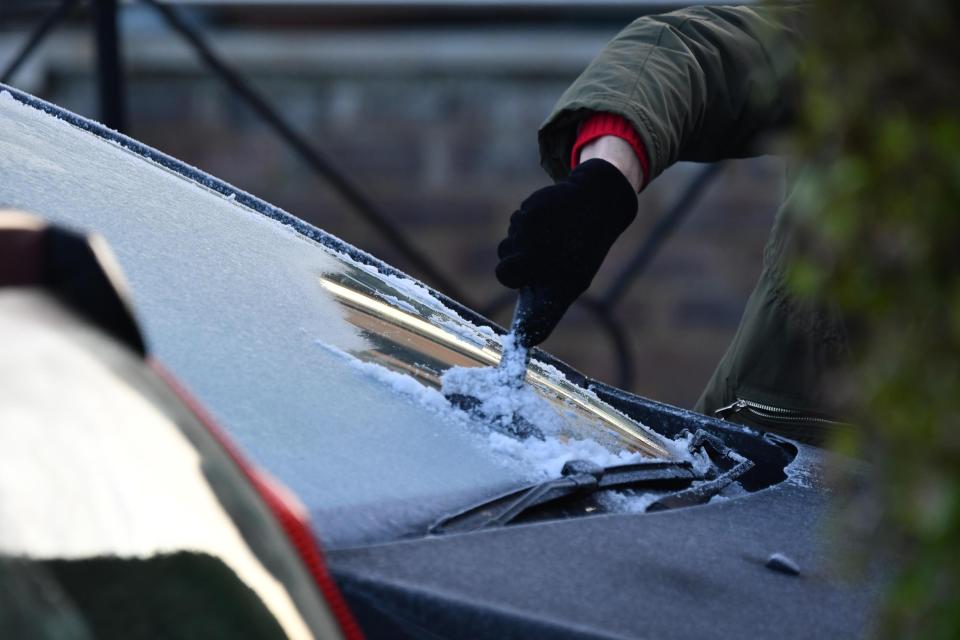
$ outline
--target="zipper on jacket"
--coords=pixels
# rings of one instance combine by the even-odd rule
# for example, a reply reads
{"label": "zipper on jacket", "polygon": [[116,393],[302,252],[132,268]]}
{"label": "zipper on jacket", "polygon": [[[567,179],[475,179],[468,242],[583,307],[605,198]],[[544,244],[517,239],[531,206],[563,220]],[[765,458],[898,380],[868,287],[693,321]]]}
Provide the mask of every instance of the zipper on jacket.
{"label": "zipper on jacket", "polygon": [[845,423],[829,419],[810,415],[802,412],[738,398],[732,403],[714,411],[714,415],[721,418],[725,418],[731,414],[743,411],[762,420],[766,420],[774,423],[797,424],[840,425]]}

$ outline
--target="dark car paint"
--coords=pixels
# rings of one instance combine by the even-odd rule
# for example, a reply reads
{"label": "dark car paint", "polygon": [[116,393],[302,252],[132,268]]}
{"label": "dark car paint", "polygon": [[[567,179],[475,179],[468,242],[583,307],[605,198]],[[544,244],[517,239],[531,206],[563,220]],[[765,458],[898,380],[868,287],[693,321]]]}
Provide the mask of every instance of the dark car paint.
{"label": "dark car paint", "polygon": [[[826,456],[823,450],[772,436],[761,436],[748,429],[593,383],[590,387],[615,407],[671,436],[683,429],[705,429],[759,464],[753,480],[770,486],[742,496],[685,509],[656,513],[593,516],[336,551],[329,553],[330,568],[369,637],[504,638],[690,638],[713,637],[844,638],[865,636],[880,582],[856,582],[836,573],[835,559],[849,552],[825,537],[824,524],[828,495],[822,480]],[[782,553],[800,566],[800,576],[789,576],[764,566],[773,553]]]}
{"label": "dark car paint", "polygon": [[[369,637],[589,638],[849,638],[864,635],[876,588],[847,582],[832,572],[819,525],[827,497],[820,488],[788,481],[755,494],[687,509],[642,515],[609,515],[527,525],[334,552],[329,556],[330,567]],[[772,553],[782,553],[800,565],[800,576],[789,576],[764,566]],[[797,463],[815,465],[820,453],[803,448]]]}

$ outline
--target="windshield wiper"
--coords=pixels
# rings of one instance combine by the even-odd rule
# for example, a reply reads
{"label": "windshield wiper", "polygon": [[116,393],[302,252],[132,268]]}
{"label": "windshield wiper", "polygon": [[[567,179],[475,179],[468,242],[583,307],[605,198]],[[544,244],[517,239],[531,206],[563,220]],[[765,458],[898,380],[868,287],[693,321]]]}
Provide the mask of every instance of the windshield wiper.
{"label": "windshield wiper", "polygon": [[570,460],[564,465],[560,477],[527,486],[442,518],[431,526],[428,532],[434,534],[465,532],[506,525],[533,508],[573,497],[581,498],[605,490],[644,488],[650,490],[675,491],[659,498],[647,507],[646,511],[656,511],[705,503],[753,467],[753,463],[728,447],[717,437],[698,430],[691,440],[690,450],[704,449],[713,464],[705,471],[697,472],[689,461],[647,461],[631,464],[603,467],[584,460]]}

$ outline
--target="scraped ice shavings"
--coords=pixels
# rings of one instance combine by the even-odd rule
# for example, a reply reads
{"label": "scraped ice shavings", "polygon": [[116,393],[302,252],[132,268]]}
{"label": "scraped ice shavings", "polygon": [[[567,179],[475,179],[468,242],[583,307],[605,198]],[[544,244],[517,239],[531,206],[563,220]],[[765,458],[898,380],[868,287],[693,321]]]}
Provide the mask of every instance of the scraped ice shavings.
{"label": "scraped ice shavings", "polygon": [[661,492],[651,492],[634,495],[619,491],[611,491],[602,491],[597,496],[597,500],[606,511],[620,513],[644,513],[649,506],[664,494]]}
{"label": "scraped ice shavings", "polygon": [[509,460],[515,461],[527,469],[529,478],[539,480],[559,477],[564,464],[571,460],[585,460],[604,467],[639,462],[645,459],[642,454],[621,450],[614,453],[594,440],[569,438],[561,439],[555,436],[546,436],[542,439],[532,438],[521,440],[499,432],[489,432],[487,443],[491,451]]}
{"label": "scraped ice shavings", "polygon": [[690,461],[692,470],[698,475],[704,475],[713,468],[713,463],[705,450],[701,447],[693,447],[694,434],[684,430],[676,439],[665,441],[670,449],[671,447],[671,452],[677,459]]}
{"label": "scraped ice shavings", "polygon": [[[515,386],[518,372],[525,372],[523,352],[513,352],[508,340],[504,347],[508,358],[515,357],[516,361],[507,361],[504,367],[489,367],[451,368],[441,378],[443,392],[423,384],[411,376],[397,372],[373,362],[363,361],[346,352],[322,343],[317,344],[345,359],[359,372],[384,384],[422,406],[443,416],[446,422],[463,428],[475,437],[478,445],[485,448],[501,463],[511,467],[533,482],[559,477],[564,464],[571,460],[586,460],[605,467],[639,462],[648,459],[642,454],[625,450],[613,451],[591,438],[558,437],[565,424],[564,420],[549,403],[528,385]],[[643,512],[660,494],[635,494],[607,491],[598,498],[606,510],[612,512]],[[690,460],[695,471],[702,472],[712,466],[709,457],[703,451],[689,452],[692,435],[686,434],[674,441],[666,440],[675,459]],[[479,411],[466,411],[449,401],[449,396],[460,393],[480,399]],[[538,428],[537,437],[518,438],[513,431],[518,416]]]}
{"label": "scraped ice shavings", "polygon": [[[565,461],[579,457],[607,466],[643,460],[643,455],[624,451],[612,455],[607,447],[592,439],[573,439],[569,437],[569,417],[557,412],[557,408],[523,381],[527,370],[527,353],[511,333],[502,338],[502,361],[500,367],[454,367],[447,370],[441,377],[443,395],[461,408],[469,411],[480,421],[508,436],[527,440],[515,443],[524,448],[523,455],[532,459],[537,467],[547,469],[546,475],[557,476]],[[711,463],[706,454],[690,454],[691,435],[680,440],[665,442],[674,459],[690,460],[698,471],[709,468]],[[496,448],[515,457],[520,453],[511,442],[496,440]],[[557,368],[537,364],[554,379],[563,379],[563,374]],[[561,445],[558,449],[550,450],[552,445],[551,438]],[[537,443],[535,439],[546,442],[546,448]],[[556,437],[564,433],[562,442]],[[578,455],[570,455],[576,448]],[[591,391],[590,396],[600,401]]]}
{"label": "scraped ice shavings", "polygon": [[[473,426],[485,430],[492,451],[514,461],[535,477],[556,477],[566,461],[579,458],[592,461],[603,466],[632,463],[644,459],[643,455],[624,450],[614,453],[595,440],[555,437],[567,423],[551,404],[527,385],[514,386],[526,366],[525,352],[509,333],[501,338],[487,325],[475,325],[441,302],[430,289],[410,278],[381,271],[375,266],[358,261],[339,253],[342,259],[388,283],[396,292],[429,308],[442,316],[433,320],[448,330],[467,339],[473,339],[472,331],[489,339],[501,340],[506,367],[453,367],[441,376],[442,394],[405,375],[397,373],[376,364],[363,362],[349,355],[370,374],[375,370],[381,372],[376,377],[390,376],[399,378],[390,383],[395,389],[431,406],[443,405],[448,419],[469,420]],[[702,474],[712,467],[709,457],[702,448],[691,451],[692,434],[684,434],[673,440],[664,440],[674,459],[691,461],[694,472]],[[479,401],[469,413],[448,402],[449,398],[458,395]],[[534,425],[539,438],[521,440],[515,438],[517,426]],[[552,365],[537,362],[540,371],[555,379],[564,379],[564,374]],[[592,390],[582,390],[591,398],[600,401]],[[500,428],[500,433],[488,431],[491,425]],[[636,500],[636,496],[622,496],[628,500]]]}
{"label": "scraped ice shavings", "polygon": [[[643,513],[651,504],[670,492],[658,491],[637,493],[630,490],[608,490],[598,494],[597,501],[607,512],[626,513]],[[692,471],[700,477],[706,474],[713,468],[713,463],[702,447],[693,447],[694,434],[684,430],[676,439],[664,441],[676,459],[690,462]],[[637,462],[639,458],[628,462]]]}
{"label": "scraped ice shavings", "polygon": [[[377,291],[378,296],[395,307],[425,316],[409,302],[414,302],[432,311],[431,322],[468,341],[482,344],[484,339],[502,343],[504,367],[450,368],[441,378],[442,392],[422,383],[413,377],[342,352],[360,372],[391,387],[394,391],[443,416],[445,422],[464,428],[500,462],[515,469],[533,481],[557,478],[566,461],[585,460],[604,467],[634,463],[649,459],[642,454],[622,449],[614,451],[592,438],[570,437],[566,429],[570,425],[553,405],[526,384],[516,385],[526,372],[526,355],[511,335],[501,337],[490,326],[474,324],[446,305],[428,288],[416,281],[399,274],[386,273],[373,265],[360,262],[347,255],[338,253],[338,257],[389,284],[396,296]],[[598,500],[609,512],[642,512],[663,494],[605,491],[598,495]],[[693,434],[686,434],[674,441],[664,440],[672,459],[691,461],[694,471],[702,475],[713,465],[703,448],[691,448]],[[448,400],[458,389],[466,395],[483,398],[479,412],[465,411]],[[556,380],[566,380],[563,372],[549,364],[536,362],[538,372]],[[536,437],[519,438],[516,430],[517,424],[536,425]],[[602,402],[593,390],[581,389],[582,393],[597,401]],[[491,425],[501,427],[500,431],[490,430]]]}
{"label": "scraped ice shavings", "polygon": [[456,405],[471,412],[479,419],[487,422],[494,428],[509,435],[523,438],[534,436],[542,440],[545,436],[558,433],[562,425],[560,418],[554,408],[523,381],[526,373],[527,351],[517,342],[511,333],[503,338],[503,345],[501,365],[497,367],[451,367],[441,377],[443,395]]}
{"label": "scraped ice shavings", "polygon": [[[562,420],[547,402],[526,386],[519,398],[514,397],[524,415],[537,421],[537,425],[545,432],[543,439],[531,438],[521,440],[501,432],[491,430],[489,421],[478,419],[476,415],[452,405],[442,392],[421,383],[411,376],[397,372],[373,362],[364,361],[336,347],[317,341],[317,345],[345,360],[358,372],[383,384],[420,405],[443,416],[448,423],[462,427],[478,437],[480,443],[503,463],[513,467],[531,480],[558,477],[565,462],[575,459],[586,459],[603,466],[631,463],[644,459],[641,454],[625,451],[613,452],[594,440],[569,438],[561,439],[553,435],[561,426]],[[496,372],[493,368],[479,369],[474,370]],[[504,414],[509,415],[513,410],[503,409]]]}

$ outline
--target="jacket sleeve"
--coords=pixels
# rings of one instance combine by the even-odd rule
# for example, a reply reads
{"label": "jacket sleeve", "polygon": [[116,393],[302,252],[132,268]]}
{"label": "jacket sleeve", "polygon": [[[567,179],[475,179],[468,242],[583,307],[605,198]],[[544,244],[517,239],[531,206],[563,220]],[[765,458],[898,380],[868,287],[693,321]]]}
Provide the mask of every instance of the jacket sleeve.
{"label": "jacket sleeve", "polygon": [[594,112],[611,112],[623,116],[635,127],[647,150],[651,180],[677,160],[710,161],[757,154],[751,144],[759,132],[787,123],[792,116],[799,43],[798,24],[806,10],[798,5],[752,9],[747,7],[700,7],[636,20],[619,33],[566,91],[539,132],[541,164],[556,181],[570,173],[569,156],[580,122]]}

